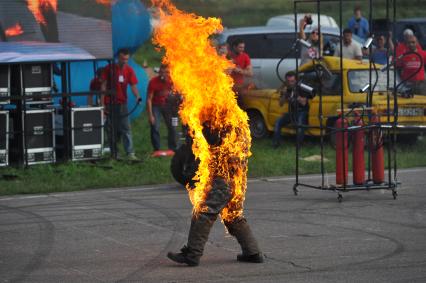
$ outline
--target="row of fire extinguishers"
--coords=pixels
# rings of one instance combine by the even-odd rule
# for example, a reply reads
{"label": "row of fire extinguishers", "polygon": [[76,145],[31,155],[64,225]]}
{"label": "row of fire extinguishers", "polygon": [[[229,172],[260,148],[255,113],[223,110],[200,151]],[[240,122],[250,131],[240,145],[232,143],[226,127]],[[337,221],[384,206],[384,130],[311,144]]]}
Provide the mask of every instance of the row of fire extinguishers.
{"label": "row of fire extinguishers", "polygon": [[[352,159],[353,181],[354,185],[364,185],[366,181],[365,176],[364,143],[365,143],[364,132],[364,125],[362,117],[356,110],[354,114],[353,126],[359,128],[352,133]],[[349,121],[342,115],[340,115],[335,124],[336,132],[336,185],[346,185],[348,182],[348,131]],[[384,182],[384,159],[383,138],[381,130],[378,126],[370,129],[369,144],[371,155],[371,167],[373,183],[376,184],[380,184]],[[372,113],[371,122],[373,124],[378,124],[380,121],[378,115]]]}

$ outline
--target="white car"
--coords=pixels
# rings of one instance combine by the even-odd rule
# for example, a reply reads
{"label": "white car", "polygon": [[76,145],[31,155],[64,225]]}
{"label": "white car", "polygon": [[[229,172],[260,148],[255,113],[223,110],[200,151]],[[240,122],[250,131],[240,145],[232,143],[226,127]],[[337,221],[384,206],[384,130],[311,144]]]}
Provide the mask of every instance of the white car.
{"label": "white car", "polygon": [[[258,89],[277,88],[282,84],[276,74],[276,67],[281,58],[288,53],[289,56],[281,63],[279,70],[281,77],[284,77],[285,73],[296,68],[296,55],[300,58],[300,54],[295,51],[290,52],[298,36],[295,32],[294,28],[286,28],[275,26],[258,26],[251,27],[227,29],[217,36],[216,40],[218,44],[226,43],[230,44],[236,39],[242,39],[245,43],[245,47],[246,53],[250,56],[254,74],[253,78],[253,82]],[[340,30],[337,28],[324,28],[320,29],[324,37],[324,55],[333,55],[335,46],[340,42]],[[309,35],[311,27],[305,29],[306,34]],[[355,41],[359,40],[354,36]],[[300,65],[300,59],[297,61]]]}
{"label": "white car", "polygon": [[[281,15],[272,17],[267,21],[266,25],[269,26],[276,26],[293,28],[294,30],[295,25],[294,20],[295,22],[295,15],[293,14],[288,14],[284,15]],[[337,28],[339,27],[335,20],[330,16],[324,15],[320,15],[320,22],[321,28],[329,27],[332,28]],[[318,15],[316,14],[311,14],[311,17],[313,22],[311,26],[318,26]],[[298,15],[297,13],[297,31],[299,28],[299,23],[301,19],[305,17],[306,14],[299,13]]]}

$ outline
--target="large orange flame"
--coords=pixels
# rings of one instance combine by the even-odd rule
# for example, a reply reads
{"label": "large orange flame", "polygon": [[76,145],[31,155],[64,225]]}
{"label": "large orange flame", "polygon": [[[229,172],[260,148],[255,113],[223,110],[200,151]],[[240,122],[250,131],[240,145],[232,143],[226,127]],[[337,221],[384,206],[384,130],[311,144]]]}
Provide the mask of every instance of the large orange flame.
{"label": "large orange flame", "polygon": [[[183,123],[188,125],[194,141],[193,146],[193,152],[200,162],[198,171],[195,178],[197,186],[193,189],[188,188],[191,201],[194,207],[194,213],[205,211],[204,201],[212,185],[213,177],[223,177],[229,184],[232,191],[232,198],[227,207],[223,210],[221,215],[223,220],[230,221],[243,215],[243,205],[247,183],[247,159],[250,155],[251,138],[249,130],[247,114],[238,107],[235,94],[232,90],[233,80],[226,74],[226,70],[233,65],[224,57],[218,56],[208,37],[222,30],[221,20],[214,18],[204,18],[178,10],[169,0],[151,0],[157,10],[158,23],[154,31],[154,43],[166,49],[164,63],[168,64],[175,90],[183,96],[183,101],[179,113]],[[208,122],[212,130],[220,133],[223,143],[219,146],[210,146],[202,132]]]}
{"label": "large orange flame", "polygon": [[18,23],[11,27],[6,29],[5,32],[6,36],[10,37],[17,36],[23,34],[23,30],[20,24]]}
{"label": "large orange flame", "polygon": [[49,9],[49,8],[53,9],[56,13],[57,9],[57,0],[27,0],[27,4],[28,8],[32,13],[34,16],[37,22],[40,24],[46,25],[46,20],[43,15],[42,11],[50,10]]}

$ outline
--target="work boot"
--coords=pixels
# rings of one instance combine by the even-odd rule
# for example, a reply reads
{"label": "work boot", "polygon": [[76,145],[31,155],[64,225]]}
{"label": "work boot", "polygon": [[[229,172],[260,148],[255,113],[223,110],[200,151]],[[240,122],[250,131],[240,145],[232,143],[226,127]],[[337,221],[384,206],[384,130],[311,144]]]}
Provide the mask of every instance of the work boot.
{"label": "work boot", "polygon": [[237,256],[237,260],[242,262],[259,263],[263,263],[264,259],[263,258],[263,254],[261,253],[256,253],[258,254],[250,255],[238,254]]}
{"label": "work boot", "polygon": [[256,240],[245,218],[242,217],[237,219],[232,222],[225,222],[225,226],[227,227],[229,233],[236,238],[242,249],[242,254],[237,255],[237,260],[239,261],[257,263],[263,263],[263,254],[261,253]]}
{"label": "work boot", "polygon": [[172,260],[179,263],[184,263],[190,266],[197,266],[202,255],[212,226],[218,215],[212,215],[201,213],[197,217],[193,216],[188,237],[188,242],[186,246],[181,249],[181,253],[172,253],[170,252],[166,255]]}
{"label": "work boot", "polygon": [[193,261],[188,255],[189,250],[188,247],[184,246],[181,250],[181,251],[182,252],[178,253],[169,252],[167,255],[168,258],[178,263],[184,263],[190,266],[197,266],[199,263],[199,261]]}

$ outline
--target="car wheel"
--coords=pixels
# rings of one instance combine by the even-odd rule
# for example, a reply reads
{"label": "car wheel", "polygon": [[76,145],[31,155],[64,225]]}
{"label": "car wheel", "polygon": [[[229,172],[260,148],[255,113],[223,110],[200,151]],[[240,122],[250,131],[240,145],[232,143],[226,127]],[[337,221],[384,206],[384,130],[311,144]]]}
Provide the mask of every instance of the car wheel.
{"label": "car wheel", "polygon": [[192,179],[195,175],[198,165],[192,152],[191,146],[187,144],[184,144],[176,150],[174,155],[171,161],[171,167],[170,167],[172,175],[176,181],[186,187],[187,183],[188,184],[194,183]]}
{"label": "car wheel", "polygon": [[257,111],[248,111],[249,121],[249,125],[251,133],[252,138],[254,138],[258,139],[266,137],[268,133],[264,119],[262,115]]}

